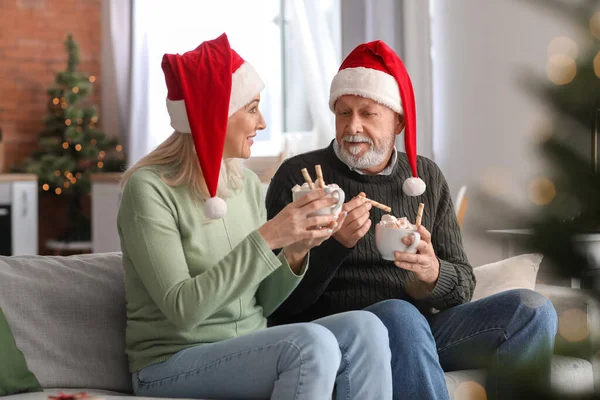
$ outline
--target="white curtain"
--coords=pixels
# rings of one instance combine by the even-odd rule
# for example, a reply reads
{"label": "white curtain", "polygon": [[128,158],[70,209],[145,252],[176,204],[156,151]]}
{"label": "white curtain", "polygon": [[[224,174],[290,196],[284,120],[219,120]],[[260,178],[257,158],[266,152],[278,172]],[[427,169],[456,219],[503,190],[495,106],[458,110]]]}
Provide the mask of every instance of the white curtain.
{"label": "white curtain", "polygon": [[137,0],[104,0],[102,6],[103,17],[102,22],[102,66],[103,75],[102,84],[102,124],[108,135],[120,137],[127,152],[127,162],[132,165],[148,151],[147,135],[148,119],[147,97],[148,57],[146,36],[145,19],[136,17],[142,8],[136,6]]}
{"label": "white curtain", "polygon": [[[321,0],[291,0],[289,3],[291,8],[289,28],[296,39],[303,77],[304,87],[304,98],[307,102],[313,122],[312,131],[312,148],[326,147],[335,136],[334,118],[328,106],[330,84],[340,65],[340,58],[339,43],[336,43],[335,30],[330,30],[324,9],[325,3]],[[288,86],[293,83],[287,82]]]}
{"label": "white curtain", "polygon": [[126,142],[126,135],[128,116],[129,112],[128,108],[129,86],[130,41],[131,0],[103,0],[102,5],[102,17],[101,62],[102,78],[101,82],[102,100],[102,111],[100,115],[103,128],[108,136],[119,136]]}
{"label": "white curtain", "polygon": [[[267,84],[261,105],[269,126],[256,143],[253,153],[257,155],[280,154],[284,132],[282,116],[301,108],[309,113],[308,119],[309,141],[305,135],[301,141],[306,150],[327,146],[335,134],[334,119],[328,107],[329,87],[341,61],[340,0],[285,0],[288,11],[287,27],[294,38],[292,51],[294,55],[293,75],[282,78],[282,39],[275,17],[279,9],[279,0],[261,1],[260,6],[243,0],[233,0],[211,3],[210,10],[198,14],[198,10],[206,8],[199,2],[187,0],[173,0],[169,5],[142,0],[104,0],[103,5],[103,122],[105,129],[121,137],[128,155],[128,164],[133,164],[166,138],[171,132],[164,103],[166,92],[160,66],[160,58],[164,52],[183,52],[192,49],[202,41],[216,36],[224,31],[228,33],[233,47],[257,68]],[[294,96],[288,96],[289,105],[283,111],[281,95],[283,78],[286,91],[290,89]],[[175,13],[186,23],[164,23],[176,20]],[[234,16],[228,11],[233,7],[241,11]],[[190,12],[181,17],[182,9]]]}
{"label": "white curtain", "polygon": [[126,132],[129,140],[128,157],[129,164],[132,165],[149,152],[150,148],[150,144],[148,134],[150,123],[150,111],[148,103],[149,95],[148,97],[149,61],[149,50],[147,30],[147,20],[142,17],[144,10],[140,4],[145,0],[132,0],[133,6],[132,10],[131,27],[130,71],[129,88],[130,92],[129,101],[129,118],[127,122]]}

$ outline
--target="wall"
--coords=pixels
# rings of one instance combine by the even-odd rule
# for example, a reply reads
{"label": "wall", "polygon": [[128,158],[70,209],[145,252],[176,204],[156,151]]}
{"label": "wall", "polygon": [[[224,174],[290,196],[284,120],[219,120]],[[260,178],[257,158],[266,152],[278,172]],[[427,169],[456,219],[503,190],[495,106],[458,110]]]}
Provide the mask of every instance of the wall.
{"label": "wall", "polygon": [[529,210],[536,207],[528,201],[527,188],[532,178],[543,175],[542,164],[532,144],[532,135],[545,118],[543,104],[526,92],[517,80],[524,68],[528,68],[545,77],[549,42],[555,37],[565,35],[575,38],[575,29],[564,19],[541,6],[534,6],[523,1],[493,0],[433,0],[432,39],[433,43],[434,125],[434,158],[444,172],[454,197],[461,186],[467,184],[470,201],[463,228],[463,238],[470,261],[475,266],[502,258],[502,247],[482,231],[487,228],[513,228],[519,221],[511,221],[511,214],[493,215],[496,209],[479,198],[475,199],[475,193],[485,191],[496,193],[518,208]]}
{"label": "wall", "polygon": [[68,32],[72,33],[80,48],[80,70],[96,76],[96,96],[91,99],[99,104],[100,66],[100,14],[101,0],[2,0],[0,4],[0,122],[4,135],[6,159],[5,166],[9,166],[27,156],[36,146],[39,132],[42,128],[48,99],[46,91],[53,81],[56,72],[64,69],[67,56],[64,44]]}

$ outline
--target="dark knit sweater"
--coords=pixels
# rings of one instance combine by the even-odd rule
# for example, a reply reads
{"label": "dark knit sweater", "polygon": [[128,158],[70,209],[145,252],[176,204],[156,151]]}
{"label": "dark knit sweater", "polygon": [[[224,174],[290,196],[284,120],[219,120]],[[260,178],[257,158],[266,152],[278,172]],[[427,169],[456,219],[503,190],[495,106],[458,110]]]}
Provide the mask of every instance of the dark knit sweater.
{"label": "dark knit sweater", "polygon": [[315,180],[314,166],[320,163],[326,183],[336,183],[344,190],[347,201],[364,191],[369,198],[391,206],[393,215],[407,218],[414,224],[419,202],[425,203],[422,225],[432,233],[432,242],[436,255],[440,261],[439,277],[433,291],[427,293],[419,292],[416,288],[421,286],[412,272],[408,272],[381,258],[375,246],[375,226],[385,212],[375,208],[370,209],[372,224],[370,230],[352,249],[345,248],[332,237],[311,251],[310,266],[301,283],[272,316],[270,320],[271,325],[295,322],[302,322],[345,311],[362,309],[377,302],[388,299],[404,299],[414,304],[425,314],[435,309],[442,310],[470,301],[475,284],[474,274],[463,249],[460,231],[446,181],[439,168],[433,161],[419,155],[417,163],[419,174],[428,187],[423,195],[416,197],[406,196],[402,190],[402,182],[412,174],[405,153],[398,153],[398,161],[391,175],[362,175],[353,171],[337,158],[331,145],[326,148],[293,157],[282,164],[271,181],[266,198],[266,204],[269,220],[292,201],[291,190],[293,186],[304,182],[300,169],[306,167]]}

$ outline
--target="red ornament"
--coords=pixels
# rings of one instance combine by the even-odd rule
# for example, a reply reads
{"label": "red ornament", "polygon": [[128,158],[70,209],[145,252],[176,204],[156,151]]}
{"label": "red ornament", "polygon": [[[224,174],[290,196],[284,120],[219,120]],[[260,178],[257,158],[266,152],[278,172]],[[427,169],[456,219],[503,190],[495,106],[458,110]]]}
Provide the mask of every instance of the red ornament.
{"label": "red ornament", "polygon": [[73,394],[66,394],[62,392],[59,392],[58,395],[54,396],[49,396],[49,400],[77,400],[87,398],[89,397],[86,392],[82,392]]}

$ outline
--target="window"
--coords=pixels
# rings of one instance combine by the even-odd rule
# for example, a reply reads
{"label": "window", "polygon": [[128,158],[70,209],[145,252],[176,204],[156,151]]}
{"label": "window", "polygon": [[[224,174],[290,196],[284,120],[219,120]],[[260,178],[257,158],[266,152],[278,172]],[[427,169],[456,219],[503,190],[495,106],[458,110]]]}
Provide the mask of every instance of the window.
{"label": "window", "polygon": [[[153,149],[171,134],[170,120],[165,106],[166,90],[163,73],[159,65],[164,53],[183,53],[197,47],[202,41],[214,38],[226,31],[231,45],[242,57],[253,65],[265,81],[266,87],[262,93],[261,108],[268,125],[267,129],[259,133],[253,147],[253,156],[264,156],[280,154],[284,146],[284,133],[290,131],[314,131],[315,120],[314,97],[314,84],[321,85],[318,95],[320,108],[324,94],[328,94],[329,84],[335,72],[330,65],[327,73],[322,73],[322,63],[339,64],[340,34],[339,30],[340,0],[263,0],[259,1],[237,0],[202,1],[192,0],[172,0],[168,2],[136,1],[135,7],[136,24],[143,24],[145,58],[148,64],[147,97],[148,126],[147,131],[147,151]],[[322,80],[316,79],[314,75],[323,76]],[[321,50],[318,43],[326,44]]]}

